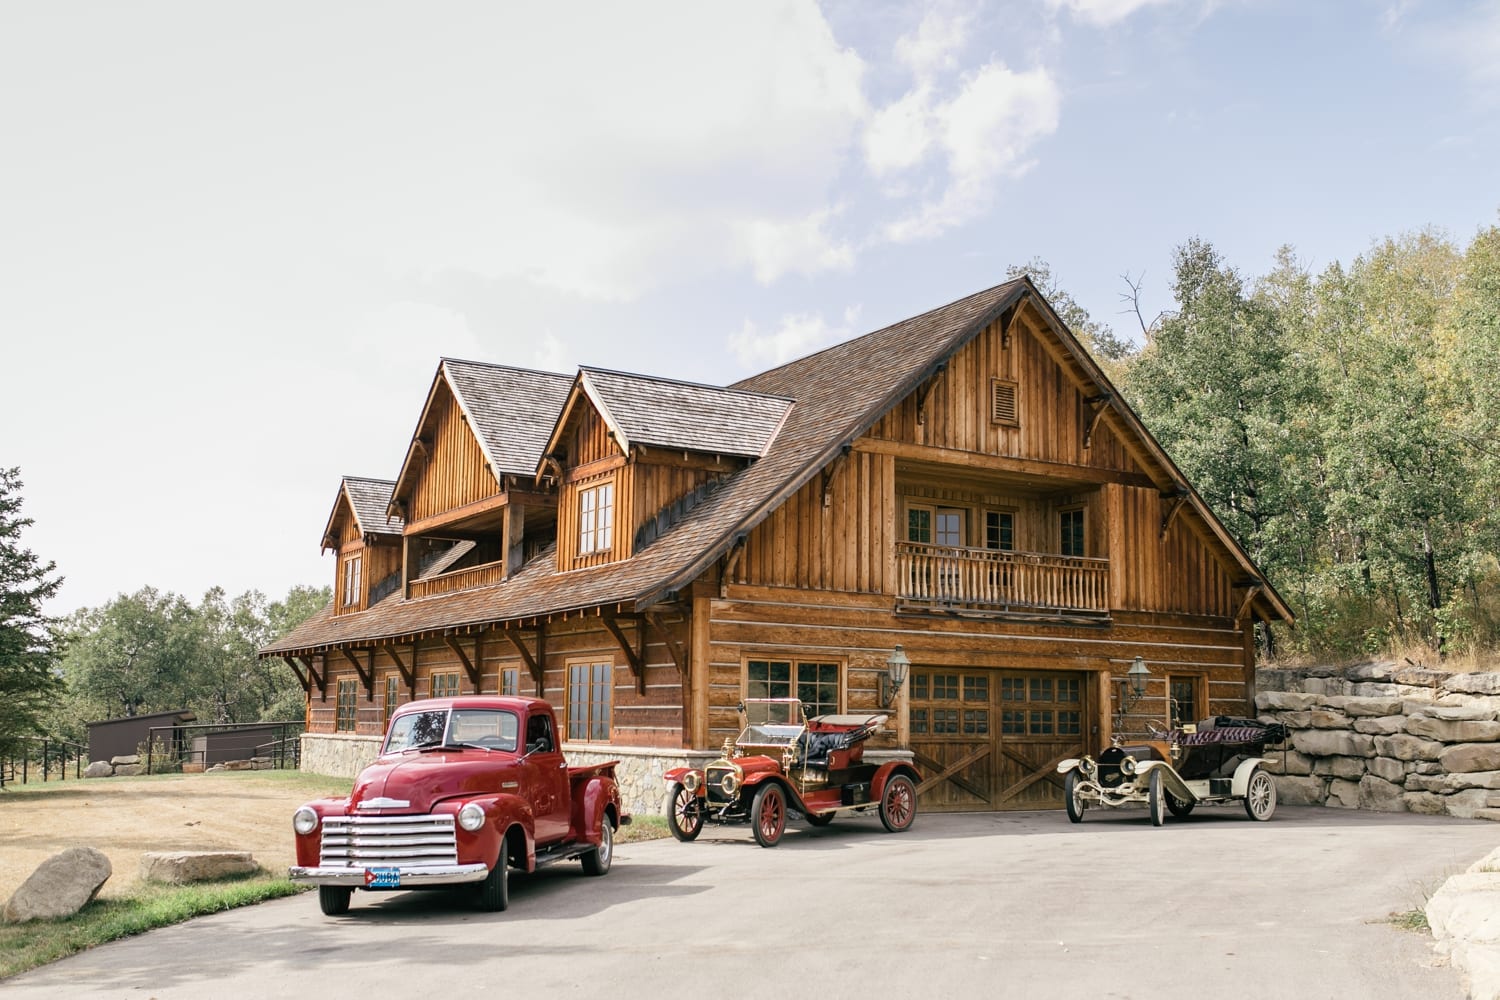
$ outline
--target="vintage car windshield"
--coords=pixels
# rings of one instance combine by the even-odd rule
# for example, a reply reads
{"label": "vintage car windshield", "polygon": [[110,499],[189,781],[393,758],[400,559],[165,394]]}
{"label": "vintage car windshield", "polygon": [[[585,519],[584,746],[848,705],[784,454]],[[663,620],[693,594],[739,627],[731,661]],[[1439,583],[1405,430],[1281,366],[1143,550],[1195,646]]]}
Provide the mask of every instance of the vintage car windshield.
{"label": "vintage car windshield", "polygon": [[794,742],[803,731],[800,700],[796,699],[748,699],[743,703],[746,725],[737,742],[743,745],[768,746],[786,746]]}
{"label": "vintage car windshield", "polygon": [[435,745],[470,745],[512,752],[518,748],[519,719],[513,712],[485,709],[458,709],[415,712],[395,717],[383,752],[392,753],[416,747]]}

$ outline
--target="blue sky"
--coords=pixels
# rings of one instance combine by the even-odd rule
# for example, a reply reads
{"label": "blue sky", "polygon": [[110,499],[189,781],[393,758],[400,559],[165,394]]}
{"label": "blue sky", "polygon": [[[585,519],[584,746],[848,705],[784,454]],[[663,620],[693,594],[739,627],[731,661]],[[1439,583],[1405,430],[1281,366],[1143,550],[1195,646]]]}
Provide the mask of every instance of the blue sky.
{"label": "blue sky", "polygon": [[1125,274],[1140,282],[1147,317],[1169,307],[1172,249],[1198,235],[1249,276],[1264,272],[1283,243],[1316,268],[1351,260],[1377,239],[1432,224],[1462,243],[1500,219],[1500,0],[1060,0],[927,4],[781,1],[752,4],[255,3],[7,4],[0,16],[0,465],[22,467],[31,546],[68,578],[54,610],[63,613],[149,584],[197,598],[210,585],[281,595],[291,584],[332,582],[332,562],[317,547],[341,474],[394,478],[439,357],[453,356],[565,371],[584,363],[722,384],[1000,282],[1008,266],[1041,257],[1082,305],[1126,335],[1136,328],[1121,306]]}

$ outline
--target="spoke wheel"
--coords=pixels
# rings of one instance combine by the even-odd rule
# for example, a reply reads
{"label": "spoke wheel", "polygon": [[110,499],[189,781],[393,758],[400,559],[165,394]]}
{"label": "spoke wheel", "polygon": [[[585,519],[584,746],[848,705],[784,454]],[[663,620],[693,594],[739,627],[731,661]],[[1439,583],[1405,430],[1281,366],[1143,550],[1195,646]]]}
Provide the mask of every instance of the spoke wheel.
{"label": "spoke wheel", "polygon": [[1066,775],[1064,785],[1065,805],[1068,818],[1072,823],[1080,823],[1083,818],[1085,806],[1078,789],[1081,779],[1076,769]]}
{"label": "spoke wheel", "polygon": [[605,875],[611,868],[613,844],[613,827],[608,815],[601,817],[600,842],[597,847],[581,856],[582,867],[585,875],[596,876]]}
{"label": "spoke wheel", "polygon": [[904,774],[898,774],[891,777],[887,782],[882,793],[879,808],[879,814],[882,822],[889,832],[901,832],[910,828],[916,815],[916,788],[910,777]]}
{"label": "spoke wheel", "polygon": [[1252,820],[1261,821],[1269,820],[1275,811],[1277,800],[1276,788],[1273,778],[1258,766],[1252,773],[1247,786],[1247,791],[1244,801],[1245,811]]}
{"label": "spoke wheel", "polygon": [[1166,804],[1168,809],[1173,816],[1179,818],[1186,818],[1194,809],[1196,802],[1179,798],[1169,792],[1166,798]]}
{"label": "spoke wheel", "polygon": [[1163,780],[1159,769],[1153,769],[1150,773],[1148,779],[1148,796],[1150,815],[1153,826],[1161,827],[1164,823],[1166,814],[1166,796],[1163,784]]}
{"label": "spoke wheel", "polygon": [[674,782],[669,786],[666,813],[667,824],[673,836],[680,841],[690,842],[698,836],[705,824],[701,809],[702,804],[695,793],[688,790],[680,783]]}
{"label": "spoke wheel", "polygon": [[347,913],[350,907],[353,890],[349,887],[324,885],[319,887],[319,902],[322,913],[329,916],[335,916]]}
{"label": "spoke wheel", "polygon": [[787,814],[785,795],[780,786],[773,781],[768,781],[757,790],[753,799],[751,813],[752,825],[756,841],[763,847],[773,847],[779,842],[785,829]]}

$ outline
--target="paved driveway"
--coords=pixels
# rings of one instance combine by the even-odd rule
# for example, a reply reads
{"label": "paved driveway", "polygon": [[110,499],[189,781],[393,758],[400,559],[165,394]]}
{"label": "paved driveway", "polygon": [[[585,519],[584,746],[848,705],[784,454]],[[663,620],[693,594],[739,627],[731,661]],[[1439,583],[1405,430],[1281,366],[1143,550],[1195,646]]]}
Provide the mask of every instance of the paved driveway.
{"label": "paved driveway", "polygon": [[642,997],[1130,997],[1154,1000],[1212,997],[1460,998],[1457,976],[1435,961],[1428,935],[1393,928],[1387,915],[1420,906],[1427,893],[1500,843],[1500,826],[1485,822],[1285,807],[1267,824],[1250,823],[1238,808],[1207,809],[1158,829],[1139,811],[1090,815],[1075,827],[1059,813],[921,815],[910,833],[889,836],[874,818],[840,820],[822,831],[796,826],[776,850],[759,849],[744,828],[710,828],[691,846],[667,840],[620,846],[613,871],[603,879],[585,878],[572,863],[513,881],[510,911],[484,915],[448,893],[358,894],[348,917],[326,919],[307,895],[198,920],[106,946],[0,984],[5,999],[72,997],[200,998],[449,996]]}

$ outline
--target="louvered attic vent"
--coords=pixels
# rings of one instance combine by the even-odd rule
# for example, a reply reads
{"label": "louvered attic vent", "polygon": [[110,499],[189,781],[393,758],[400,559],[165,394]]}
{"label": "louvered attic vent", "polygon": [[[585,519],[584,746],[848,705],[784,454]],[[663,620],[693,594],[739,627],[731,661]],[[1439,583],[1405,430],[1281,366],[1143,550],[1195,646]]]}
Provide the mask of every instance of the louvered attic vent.
{"label": "louvered attic vent", "polygon": [[1018,423],[1017,406],[1017,385],[1014,381],[999,379],[991,379],[991,419],[992,423],[1014,424]]}

